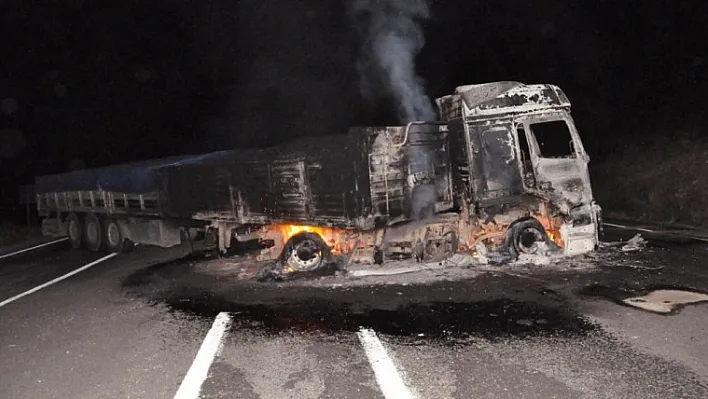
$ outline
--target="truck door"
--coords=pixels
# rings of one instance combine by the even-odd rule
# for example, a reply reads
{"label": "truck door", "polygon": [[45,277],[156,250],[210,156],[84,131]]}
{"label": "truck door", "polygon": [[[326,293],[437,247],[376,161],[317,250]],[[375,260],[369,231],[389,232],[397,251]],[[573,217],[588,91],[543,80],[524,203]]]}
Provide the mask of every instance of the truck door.
{"label": "truck door", "polygon": [[486,123],[468,125],[468,151],[470,157],[472,192],[472,198],[482,206],[486,206],[518,202],[523,192],[523,186],[515,143],[515,136],[512,131],[512,122],[507,122],[492,124]]}
{"label": "truck door", "polygon": [[590,203],[592,199],[592,195],[587,164],[589,159],[585,152],[572,120],[566,113],[558,113],[541,116],[529,116],[519,121],[518,127],[520,132],[523,131],[530,149],[530,154],[534,177],[533,181],[526,180],[527,188],[531,191],[535,191],[542,195],[562,198],[572,206]]}

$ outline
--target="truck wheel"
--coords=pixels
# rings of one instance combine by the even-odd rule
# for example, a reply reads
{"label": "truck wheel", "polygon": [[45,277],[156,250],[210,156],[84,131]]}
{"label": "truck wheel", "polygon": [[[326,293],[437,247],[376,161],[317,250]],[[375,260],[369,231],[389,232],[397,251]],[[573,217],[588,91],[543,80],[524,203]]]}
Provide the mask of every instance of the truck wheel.
{"label": "truck wheel", "polygon": [[313,271],[324,265],[328,261],[330,253],[330,249],[322,239],[317,234],[309,233],[303,233],[292,236],[284,248],[283,255],[286,266],[299,272],[306,271]]}
{"label": "truck wheel", "polygon": [[116,220],[108,219],[104,221],[102,228],[103,234],[103,246],[106,251],[113,253],[118,253],[125,252],[130,249],[130,245],[126,245],[128,240],[124,237],[119,225]]}
{"label": "truck wheel", "polygon": [[77,214],[72,212],[68,215],[67,220],[67,235],[69,239],[71,246],[75,249],[81,248],[83,239],[83,226],[81,220]]}
{"label": "truck wheel", "polygon": [[87,248],[92,251],[96,252],[100,250],[102,244],[103,238],[102,227],[100,222],[97,216],[93,213],[88,213],[85,218],[84,225],[84,242]]}
{"label": "truck wheel", "polygon": [[533,218],[520,219],[509,228],[507,244],[515,258],[522,254],[535,254],[539,249],[540,243],[548,241],[544,226],[537,220]]}

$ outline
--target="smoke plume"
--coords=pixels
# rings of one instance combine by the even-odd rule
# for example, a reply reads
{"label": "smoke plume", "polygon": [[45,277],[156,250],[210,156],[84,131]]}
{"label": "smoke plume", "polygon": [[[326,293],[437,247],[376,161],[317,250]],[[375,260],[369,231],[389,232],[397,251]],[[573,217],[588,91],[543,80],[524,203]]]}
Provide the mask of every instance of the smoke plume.
{"label": "smoke plume", "polygon": [[369,98],[384,94],[391,96],[397,106],[400,122],[405,123],[417,120],[433,120],[435,116],[433,105],[425,93],[422,79],[415,73],[415,59],[425,43],[423,32],[420,23],[429,18],[430,13],[427,0],[352,0],[352,9],[362,41],[361,51],[357,66],[360,76],[360,87],[364,96]]}
{"label": "smoke plume", "polygon": [[[415,72],[415,59],[425,43],[421,22],[429,18],[430,14],[427,0],[352,0],[352,9],[356,25],[362,38],[362,46],[357,66],[360,77],[360,87],[364,96],[370,98],[383,94],[388,96],[394,101],[398,111],[399,121],[403,124],[414,121],[431,121],[435,119],[435,112],[432,104],[425,92],[422,79]],[[433,215],[436,198],[436,190],[432,165],[432,154],[421,145],[409,145],[406,149],[409,166],[409,182],[411,190],[411,216],[417,221]],[[409,143],[417,136],[416,132],[410,131]]]}

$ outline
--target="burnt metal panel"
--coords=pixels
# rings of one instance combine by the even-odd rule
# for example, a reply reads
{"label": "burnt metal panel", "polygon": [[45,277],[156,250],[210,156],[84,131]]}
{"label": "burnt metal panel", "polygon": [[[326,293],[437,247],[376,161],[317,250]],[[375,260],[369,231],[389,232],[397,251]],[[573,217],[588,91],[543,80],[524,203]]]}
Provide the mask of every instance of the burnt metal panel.
{"label": "burnt metal panel", "polygon": [[160,169],[163,185],[161,200],[166,216],[178,218],[190,218],[197,214],[208,214],[218,218],[230,219],[234,217],[234,212],[231,199],[230,184],[230,164],[214,165],[193,164]]}
{"label": "burnt metal panel", "polygon": [[[373,211],[378,216],[383,216],[391,218],[396,218],[402,216],[405,209],[406,179],[406,164],[403,152],[390,149],[386,133],[380,133],[375,136],[368,159],[370,184]],[[392,140],[395,136],[399,141],[403,139],[398,135],[392,135]]]}
{"label": "burnt metal panel", "polygon": [[398,220],[407,220],[413,218],[415,209],[414,189],[419,193],[427,190],[433,194],[424,194],[425,205],[429,205],[439,211],[453,207],[453,196],[449,163],[449,146],[447,142],[447,131],[435,125],[413,125],[407,131],[405,126],[360,128],[358,133],[364,139],[360,142],[362,154],[366,154],[367,173],[371,202],[371,207],[370,215],[380,223],[386,223]]}
{"label": "burnt metal panel", "polygon": [[270,163],[258,160],[242,159],[237,161],[232,175],[231,188],[231,194],[237,220],[242,223],[263,223],[275,216],[276,208],[271,176],[272,172]]}
{"label": "burnt metal panel", "polygon": [[413,181],[419,178],[417,174],[422,173],[434,186],[434,205],[437,213],[453,207],[453,189],[450,164],[450,148],[448,138],[449,133],[446,126],[431,125],[411,126],[406,146],[408,146],[407,150],[409,174],[408,181],[410,186],[410,174],[415,174]]}
{"label": "burnt metal panel", "polygon": [[460,86],[455,89],[454,93],[436,99],[439,110],[441,120],[448,121],[459,119],[480,118],[537,111],[542,109],[561,108],[570,108],[570,103],[566,95],[559,87],[548,84],[535,84],[527,85],[519,82],[509,81],[501,81],[482,84]]}
{"label": "burnt metal panel", "polygon": [[347,162],[352,166],[349,170],[353,170],[352,176],[343,176],[353,187],[349,188],[347,215],[350,220],[359,219],[358,224],[363,227],[366,224],[374,223],[373,212],[374,207],[371,192],[371,185],[369,169],[369,154],[371,150],[371,134],[370,129],[362,128],[350,128],[348,134],[348,139],[350,144],[347,150],[348,158]]}
{"label": "burnt metal panel", "polygon": [[487,206],[518,202],[524,191],[518,160],[515,149],[515,142],[511,122],[489,125],[485,124],[469,125],[469,133],[471,153],[473,199],[482,206]]}
{"label": "burnt metal panel", "polygon": [[311,203],[309,184],[304,159],[294,158],[296,159],[278,159],[273,161],[271,165],[271,172],[272,186],[273,190],[276,194],[274,218],[279,219],[309,220],[311,216],[310,209],[310,201]]}
{"label": "burnt metal panel", "polygon": [[[438,185],[436,207],[450,206],[452,195],[448,157],[447,132],[435,127],[416,127],[407,135],[403,126],[394,127],[351,129],[347,135],[298,139],[265,149],[237,150],[225,151],[196,158],[182,158],[165,162],[148,163],[151,184],[159,195],[155,208],[160,210],[160,216],[183,219],[222,219],[244,224],[283,223],[294,223],[366,229],[374,227],[377,216],[384,222],[411,217],[411,191],[420,175],[415,173],[419,165],[411,161],[411,155],[422,149],[426,157],[422,171],[433,175]],[[91,186],[101,172],[93,171],[86,175]],[[130,181],[132,174],[145,170],[132,168],[123,177]],[[125,193],[107,191],[120,200]],[[123,207],[128,206],[121,202],[116,206]]]}
{"label": "burnt metal panel", "polygon": [[[310,187],[311,214],[324,223],[340,225],[349,223],[350,218],[356,216],[351,198],[354,187],[353,181],[351,181],[353,169],[349,168],[350,164],[345,159],[340,167],[334,167],[333,163],[326,159],[320,159],[326,162],[313,162],[308,164],[307,174],[309,179]],[[338,154],[340,159],[344,158],[342,154]]]}
{"label": "burnt metal panel", "polygon": [[458,120],[453,122],[448,125],[449,154],[450,169],[454,198],[458,205],[469,202],[471,191],[471,174],[470,158],[467,150],[468,144],[465,138],[466,135],[464,123]]}
{"label": "burnt metal panel", "polygon": [[231,182],[231,199],[234,205],[236,220],[242,223],[286,223],[323,225],[345,227],[357,227],[361,213],[357,207],[362,203],[357,199],[358,193],[357,159],[351,156],[359,153],[350,147],[356,146],[356,137],[343,136],[301,139],[252,154],[240,159],[236,163],[236,171]]}
{"label": "burnt metal panel", "polygon": [[365,173],[367,177],[371,207],[369,211],[374,218],[379,219],[397,218],[403,216],[406,206],[406,166],[405,152],[400,148],[395,148],[395,143],[402,143],[404,138],[403,130],[400,128],[383,127],[379,128],[363,128],[357,132],[362,136],[361,151],[365,156],[362,163],[367,166]]}

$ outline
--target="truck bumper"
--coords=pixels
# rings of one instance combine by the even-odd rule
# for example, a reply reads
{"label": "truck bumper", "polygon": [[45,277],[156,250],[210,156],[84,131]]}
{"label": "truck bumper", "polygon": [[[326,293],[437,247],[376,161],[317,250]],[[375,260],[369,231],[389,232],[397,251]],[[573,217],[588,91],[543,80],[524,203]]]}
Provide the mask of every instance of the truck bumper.
{"label": "truck bumper", "polygon": [[[589,223],[581,224],[564,224],[561,228],[561,234],[564,244],[564,255],[569,256],[578,255],[591,252],[597,248],[600,239],[601,221],[601,217],[602,211],[600,206],[594,202],[575,211],[575,214],[589,216]],[[588,218],[581,218],[587,221]]]}

